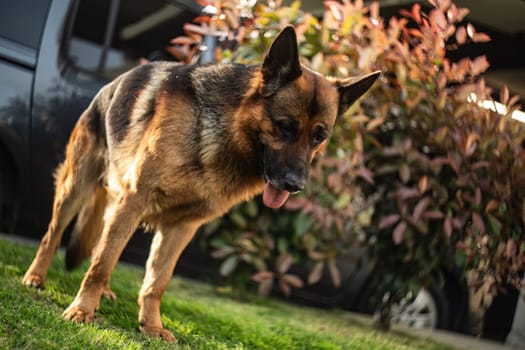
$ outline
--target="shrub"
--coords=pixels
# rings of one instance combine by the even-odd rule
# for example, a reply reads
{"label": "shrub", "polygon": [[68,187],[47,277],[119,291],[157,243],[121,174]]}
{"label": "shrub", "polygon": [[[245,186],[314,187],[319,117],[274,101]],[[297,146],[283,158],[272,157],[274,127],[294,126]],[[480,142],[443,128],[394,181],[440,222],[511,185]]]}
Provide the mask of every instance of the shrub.
{"label": "shrub", "polygon": [[457,7],[450,1],[429,1],[429,10],[425,12],[418,3],[387,21],[380,15],[377,1],[366,7],[361,0],[324,1],[326,11],[321,20],[300,11],[299,1],[287,6],[258,5],[253,10],[237,8],[234,1],[210,2],[219,11],[213,16],[199,19],[200,26],[187,26],[188,36],[199,42],[206,33],[218,34],[221,43],[215,52],[216,59],[256,64],[273,37],[284,24],[292,23],[297,30],[304,63],[323,74],[346,77],[380,69],[385,74],[372,91],[339,122],[325,155],[314,163],[309,186],[302,194],[291,198],[286,206],[287,211],[278,213],[262,207],[257,201],[241,205],[208,229],[205,237],[217,258],[223,259],[221,271],[224,276],[247,268],[262,293],[268,293],[276,281],[286,294],[293,287],[301,288],[305,282],[288,271],[296,263],[310,268],[306,283],[316,283],[327,270],[336,286],[341,282],[337,262],[354,244],[363,243],[374,263],[377,274],[376,303],[386,300],[386,306],[398,301],[410,290],[415,291],[439,273],[445,264],[468,270],[469,284],[489,300],[498,287],[508,282],[518,283],[525,259],[525,242],[523,238],[525,175],[525,154],[522,143],[524,127],[510,118],[519,98],[510,96],[505,87],[498,96],[505,109],[497,112],[481,106],[484,100],[496,106],[481,75],[489,66],[485,56],[451,62],[446,53],[467,43],[488,41],[488,37],[463,21],[469,10]]}

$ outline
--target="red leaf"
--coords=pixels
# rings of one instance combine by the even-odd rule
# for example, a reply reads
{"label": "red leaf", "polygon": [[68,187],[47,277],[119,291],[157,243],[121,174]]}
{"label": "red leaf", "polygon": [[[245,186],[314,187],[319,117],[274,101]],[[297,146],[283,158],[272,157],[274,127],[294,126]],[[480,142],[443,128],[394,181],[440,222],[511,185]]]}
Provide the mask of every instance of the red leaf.
{"label": "red leaf", "polygon": [[425,36],[420,30],[416,29],[408,29],[407,32],[412,36],[418,38],[424,38]]}
{"label": "red leaf", "polygon": [[396,191],[396,195],[402,200],[419,196],[419,190],[415,188],[402,187]]}
{"label": "red leaf", "polygon": [[478,75],[484,72],[489,68],[490,64],[487,59],[486,55],[482,55],[477,57],[472,61],[471,67],[471,71],[470,73],[474,76]]}
{"label": "red leaf", "polygon": [[420,14],[421,10],[421,6],[419,3],[415,3],[412,8],[412,18],[418,23],[422,22],[421,21],[421,17]]}
{"label": "red leaf", "polygon": [[507,105],[509,107],[513,106],[514,105],[519,101],[521,97],[518,95],[513,95],[515,96],[511,97]]}
{"label": "red leaf", "polygon": [[464,224],[464,220],[459,217],[456,217],[452,219],[452,226],[456,229],[462,229],[462,228]]}
{"label": "red leaf", "polygon": [[488,35],[484,33],[475,33],[475,34],[472,38],[473,42],[478,43],[489,42],[491,39],[492,38]]}
{"label": "red leaf", "polygon": [[455,34],[456,39],[459,44],[463,44],[466,42],[467,36],[466,29],[463,27],[459,27],[456,32],[456,36]]}
{"label": "red leaf", "polygon": [[450,6],[451,2],[451,0],[440,0],[439,2],[439,6],[438,8],[444,11],[445,10]]}
{"label": "red leaf", "polygon": [[270,293],[273,287],[273,279],[269,279],[262,281],[259,285],[258,290],[258,294],[262,296],[268,296]]}
{"label": "red leaf", "polygon": [[421,194],[422,192],[422,194],[427,190],[428,186],[428,177],[426,176],[422,176],[419,181],[418,184],[418,188]]}
{"label": "red leaf", "polygon": [[473,212],[472,215],[472,220],[474,227],[476,227],[480,233],[486,232],[485,231],[485,226],[483,221],[481,217],[477,212]]}
{"label": "red leaf", "polygon": [[445,216],[444,215],[441,211],[437,210],[432,210],[424,213],[423,212],[423,217],[427,219],[441,219]]}
{"label": "red leaf", "polygon": [[298,276],[291,274],[285,274],[282,278],[285,282],[295,288],[301,288],[304,286],[304,282]]}
{"label": "red leaf", "polygon": [[337,189],[341,187],[341,179],[342,181],[341,175],[336,172],[335,172],[328,175],[327,180],[327,186],[333,189]]}
{"label": "red leaf", "polygon": [[309,250],[308,252],[308,256],[313,260],[321,260],[325,259],[326,255],[324,253],[313,250]]}
{"label": "red leaf", "polygon": [[500,102],[506,105],[509,99],[509,95],[510,96],[508,87],[505,85],[504,84],[500,91]]}
{"label": "red leaf", "polygon": [[401,147],[397,146],[393,146],[391,147],[384,147],[382,150],[382,154],[386,156],[397,156],[401,154],[402,152],[402,151]]}
{"label": "red leaf", "polygon": [[424,197],[426,198],[422,198],[416,205],[413,212],[412,218],[416,223],[421,217],[421,216],[428,206],[428,205],[430,201],[428,197]]}
{"label": "red leaf", "polygon": [[380,230],[383,229],[387,228],[393,225],[399,221],[400,219],[400,215],[398,214],[392,214],[385,216],[380,219],[378,227]]}
{"label": "red leaf", "polygon": [[475,141],[479,139],[479,135],[475,133],[470,133],[467,138],[464,148],[464,152],[466,156],[469,156],[473,154],[476,148],[476,144]]}
{"label": "red leaf", "polygon": [[291,286],[288,284],[282,278],[281,280],[280,278],[279,283],[280,288],[285,296],[289,296],[291,292]]}
{"label": "red leaf", "polygon": [[199,16],[195,18],[194,17],[193,22],[198,23],[209,23],[211,20],[210,16]]}
{"label": "red leaf", "polygon": [[370,184],[374,184],[373,174],[369,169],[362,167],[361,167],[355,171],[356,175],[362,178],[367,182]]}
{"label": "red leaf", "polygon": [[399,169],[399,176],[402,182],[406,184],[410,179],[410,169],[408,165],[406,164],[402,164]]}
{"label": "red leaf", "polygon": [[273,279],[275,275],[273,272],[264,270],[265,271],[260,271],[251,276],[251,279],[256,282],[260,283],[266,280],[273,280]]}
{"label": "red leaf", "polygon": [[379,16],[379,9],[380,11],[379,3],[375,1],[369,5],[370,13],[370,17],[373,18],[378,18]]}
{"label": "red leaf", "polygon": [[208,29],[202,27],[194,24],[186,23],[183,27],[185,32],[194,33],[204,36],[208,34]]}
{"label": "red leaf", "polygon": [[492,199],[487,203],[487,204],[485,208],[485,213],[488,213],[498,208],[498,202],[496,200]]}
{"label": "red leaf", "polygon": [[505,254],[507,258],[513,258],[516,253],[516,246],[515,242],[512,238],[508,240],[506,245]]}
{"label": "red leaf", "polygon": [[393,240],[396,245],[398,245],[404,241],[402,240],[404,240],[407,228],[407,225],[405,221],[401,221],[396,227],[393,232]]}
{"label": "red leaf", "polygon": [[442,11],[438,10],[439,9],[435,9],[430,12],[429,19],[433,27],[437,27],[443,31],[446,27],[448,23],[446,18]]}
{"label": "red leaf", "polygon": [[282,274],[286,272],[289,269],[293,262],[293,258],[291,254],[286,253],[282,253],[277,260],[277,264],[276,262],[278,272]]}
{"label": "red leaf", "polygon": [[310,272],[308,276],[308,280],[307,283],[310,284],[314,284],[318,282],[321,279],[324,266],[324,262],[320,262],[316,263]]}
{"label": "red leaf", "polygon": [[331,277],[333,283],[335,287],[339,287],[341,284],[341,277],[340,272],[336,264],[335,260],[331,259],[328,264],[329,270]]}
{"label": "red leaf", "polygon": [[452,218],[448,217],[444,220],[443,228],[445,233],[448,238],[450,238],[452,233]]}
{"label": "red leaf", "polygon": [[482,198],[482,195],[481,190],[478,186],[475,191],[474,203],[476,206],[480,206]]}
{"label": "red leaf", "polygon": [[461,21],[469,14],[470,10],[467,8],[459,8],[458,11],[457,17],[457,21]]}

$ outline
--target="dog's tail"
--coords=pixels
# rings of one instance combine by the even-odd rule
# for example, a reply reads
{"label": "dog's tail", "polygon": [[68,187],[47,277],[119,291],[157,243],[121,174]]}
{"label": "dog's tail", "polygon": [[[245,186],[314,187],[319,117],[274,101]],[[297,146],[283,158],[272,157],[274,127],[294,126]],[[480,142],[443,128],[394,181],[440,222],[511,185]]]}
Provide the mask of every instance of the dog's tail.
{"label": "dog's tail", "polygon": [[107,166],[107,146],[105,132],[105,115],[114,87],[110,84],[101,90],[81,116],[72,132],[66,151],[66,158],[64,162],[58,169],[56,176],[57,188],[70,186],[75,188],[74,193],[81,201],[77,208],[77,219],[70,238],[66,252],[66,270],[72,270],[90,256],[100,237],[103,225],[103,218],[107,200],[107,196],[104,184],[105,170]]}
{"label": "dog's tail", "polygon": [[83,206],[79,213],[69,241],[67,246],[65,264],[68,271],[72,270],[79,265],[85,260],[91,256],[93,249],[98,244],[103,227],[104,214],[107,202],[106,191],[103,186],[97,185],[95,190],[90,199]]}

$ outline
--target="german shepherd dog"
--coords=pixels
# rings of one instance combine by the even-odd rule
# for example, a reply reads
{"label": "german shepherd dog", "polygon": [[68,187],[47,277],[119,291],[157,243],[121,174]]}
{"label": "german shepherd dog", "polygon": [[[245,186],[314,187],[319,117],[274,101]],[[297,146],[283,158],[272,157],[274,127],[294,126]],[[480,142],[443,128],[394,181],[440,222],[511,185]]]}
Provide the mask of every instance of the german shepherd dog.
{"label": "german shepherd dog", "polygon": [[91,322],[102,295],[115,298],[109,287],[110,276],[127,242],[140,224],[145,224],[155,232],[146,266],[145,276],[138,298],[140,331],[173,342],[176,337],[161,324],[160,302],[180,254],[192,238],[199,226],[221,215],[234,205],[262,193],[263,204],[272,208],[282,207],[290,193],[302,190],[309,175],[309,165],[315,155],[323,150],[337,118],[368,90],[381,73],[375,72],[361,77],[341,80],[326,78],[300,64],[295,30],[287,26],[276,36],[260,67],[235,64],[197,66],[160,62],[139,66],[120,76],[101,89],[77,122],[67,146],[65,161],[57,168],[55,194],[51,220],[33,261],[22,280],[26,286],[42,287],[50,264],[68,224],[77,217],[66,255],[67,267],[72,268],[91,255],[91,264],[72,303],[63,313],[64,318],[77,322]]}

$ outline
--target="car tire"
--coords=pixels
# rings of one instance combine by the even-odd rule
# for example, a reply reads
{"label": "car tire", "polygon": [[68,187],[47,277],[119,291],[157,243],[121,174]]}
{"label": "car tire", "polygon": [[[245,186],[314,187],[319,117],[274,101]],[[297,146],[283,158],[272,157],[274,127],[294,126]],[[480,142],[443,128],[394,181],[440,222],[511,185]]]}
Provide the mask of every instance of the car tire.
{"label": "car tire", "polygon": [[19,205],[16,176],[15,175],[16,171],[12,162],[5,154],[0,151],[0,233],[10,233],[14,232],[16,222],[18,217]]}
{"label": "car tire", "polygon": [[424,288],[415,296],[409,295],[400,303],[392,307],[392,322],[413,328],[430,329],[440,328],[441,329],[450,329],[449,304],[446,293],[439,287],[437,283],[433,281],[428,286]]}

